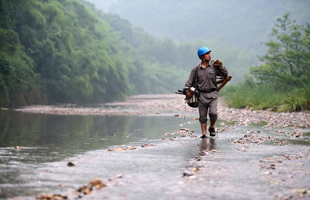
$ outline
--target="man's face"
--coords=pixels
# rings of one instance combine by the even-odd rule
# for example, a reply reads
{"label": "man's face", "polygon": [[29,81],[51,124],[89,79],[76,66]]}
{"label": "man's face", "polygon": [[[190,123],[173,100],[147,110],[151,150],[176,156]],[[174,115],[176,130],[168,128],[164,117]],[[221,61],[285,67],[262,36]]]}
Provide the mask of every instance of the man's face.
{"label": "man's face", "polygon": [[203,55],[203,59],[205,59],[208,63],[211,59],[211,55],[209,51],[208,53],[207,53]]}

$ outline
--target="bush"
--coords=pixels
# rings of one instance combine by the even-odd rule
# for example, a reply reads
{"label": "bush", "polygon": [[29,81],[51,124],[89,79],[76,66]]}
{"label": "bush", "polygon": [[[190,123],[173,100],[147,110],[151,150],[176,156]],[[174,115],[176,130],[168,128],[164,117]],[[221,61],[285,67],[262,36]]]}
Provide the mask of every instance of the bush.
{"label": "bush", "polygon": [[225,97],[228,106],[236,108],[252,107],[254,109],[263,110],[268,109],[273,111],[286,112],[292,112],[306,110],[310,110],[310,83],[306,84],[301,88],[294,88],[296,89],[288,88],[280,88],[276,85],[270,84],[254,84],[254,81],[249,83],[244,82],[237,85],[228,86],[221,91],[220,94]]}

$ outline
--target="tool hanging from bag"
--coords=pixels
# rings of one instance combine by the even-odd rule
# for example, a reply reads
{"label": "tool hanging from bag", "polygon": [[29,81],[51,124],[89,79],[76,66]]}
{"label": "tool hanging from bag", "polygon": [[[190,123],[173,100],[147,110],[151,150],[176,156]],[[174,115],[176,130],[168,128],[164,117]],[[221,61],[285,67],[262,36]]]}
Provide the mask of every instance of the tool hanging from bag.
{"label": "tool hanging from bag", "polygon": [[195,73],[195,78],[193,83],[191,87],[190,88],[190,93],[193,95],[189,98],[185,98],[186,103],[191,107],[195,108],[198,107],[198,100],[200,93],[199,95],[198,82],[198,69],[199,65],[198,67],[197,65]]}
{"label": "tool hanging from bag", "polygon": [[[199,95],[198,82],[198,69],[199,65],[198,67],[197,65],[195,73],[195,78],[193,83],[189,90],[191,94],[192,94],[190,98],[187,98],[187,97],[184,99],[189,106],[194,108],[198,107],[198,100],[200,93]],[[183,94],[183,91],[182,90],[177,90],[179,91],[174,93],[178,94]]]}

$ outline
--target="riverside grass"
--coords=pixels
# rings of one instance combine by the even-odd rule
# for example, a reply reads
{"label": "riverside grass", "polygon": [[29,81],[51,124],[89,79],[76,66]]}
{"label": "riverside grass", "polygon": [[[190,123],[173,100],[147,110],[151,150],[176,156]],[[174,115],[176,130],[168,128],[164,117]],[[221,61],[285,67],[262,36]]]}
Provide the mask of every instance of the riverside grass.
{"label": "riverside grass", "polygon": [[231,85],[224,88],[221,92],[221,96],[225,97],[227,105],[234,108],[241,108],[250,107],[256,110],[268,110],[280,112],[292,112],[306,110],[310,110],[310,82],[302,87],[300,88],[279,87],[279,86],[271,84],[258,84],[251,82],[246,82],[240,83],[236,85]]}

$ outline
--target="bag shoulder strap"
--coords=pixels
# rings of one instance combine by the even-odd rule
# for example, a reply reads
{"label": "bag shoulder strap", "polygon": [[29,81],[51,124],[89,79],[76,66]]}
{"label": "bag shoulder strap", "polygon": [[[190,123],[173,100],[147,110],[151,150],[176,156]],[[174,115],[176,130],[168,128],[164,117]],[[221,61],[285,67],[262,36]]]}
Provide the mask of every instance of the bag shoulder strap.
{"label": "bag shoulder strap", "polygon": [[195,78],[193,86],[196,88],[197,88],[198,82],[198,71],[199,65],[197,65],[195,72]]}

